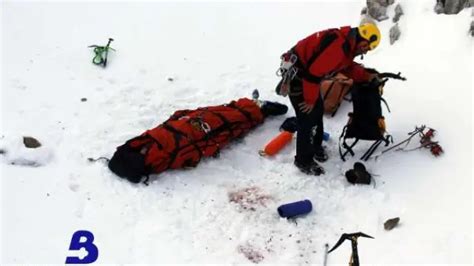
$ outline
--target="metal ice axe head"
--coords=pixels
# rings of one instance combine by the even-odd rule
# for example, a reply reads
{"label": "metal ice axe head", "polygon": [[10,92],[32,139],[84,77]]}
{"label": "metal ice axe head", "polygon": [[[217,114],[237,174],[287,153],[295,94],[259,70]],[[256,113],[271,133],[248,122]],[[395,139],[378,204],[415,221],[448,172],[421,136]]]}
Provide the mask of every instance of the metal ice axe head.
{"label": "metal ice axe head", "polygon": [[373,240],[373,237],[368,235],[361,232],[357,232],[357,233],[348,234],[344,233],[340,238],[333,248],[332,248],[327,252],[329,253],[331,252],[341,245],[345,240],[349,240],[351,241],[352,249],[352,254],[350,264],[348,265],[359,266],[359,260],[357,246],[357,239],[360,237],[372,238]]}

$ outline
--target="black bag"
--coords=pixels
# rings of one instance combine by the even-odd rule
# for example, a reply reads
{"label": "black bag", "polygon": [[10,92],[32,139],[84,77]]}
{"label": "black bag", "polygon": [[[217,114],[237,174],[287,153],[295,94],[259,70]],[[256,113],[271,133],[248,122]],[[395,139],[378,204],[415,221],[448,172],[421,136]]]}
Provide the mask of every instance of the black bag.
{"label": "black bag", "polygon": [[[386,135],[385,124],[381,106],[382,101],[386,104],[385,100],[381,96],[381,90],[387,80],[382,80],[382,81],[374,79],[372,82],[362,83],[357,83],[353,85],[352,92],[353,112],[348,114],[349,116],[349,120],[340,137],[340,142],[342,139],[342,149],[341,147],[341,143],[339,149],[342,161],[345,161],[345,156],[349,153],[354,156],[353,148],[359,140],[375,141],[371,147],[367,151],[360,159],[367,161],[372,154],[383,141],[386,147],[390,143],[391,137],[390,135]],[[356,140],[349,146],[346,141],[346,140],[353,138]],[[345,153],[341,152],[344,147]]]}
{"label": "black bag", "polygon": [[109,169],[117,175],[128,180],[133,183],[139,183],[143,176],[148,176],[151,172],[145,167],[145,155],[141,154],[140,151],[129,146],[128,142],[118,148],[111,159],[108,164]]}
{"label": "black bag", "polygon": [[364,184],[369,185],[371,182],[372,177],[370,173],[368,172],[363,164],[357,161],[354,165],[353,169],[351,169],[345,172],[345,175],[348,182],[352,184]]}
{"label": "black bag", "polygon": [[295,133],[297,130],[297,118],[295,117],[290,117],[286,119],[285,120],[280,127],[280,131],[287,131],[293,133]]}
{"label": "black bag", "polygon": [[345,138],[356,138],[366,140],[377,140],[382,138],[386,128],[381,128],[379,125],[379,120],[384,118],[382,114],[381,101],[381,96],[377,84],[373,82],[369,83],[357,84],[352,90],[353,112],[349,114],[350,119],[346,131]]}

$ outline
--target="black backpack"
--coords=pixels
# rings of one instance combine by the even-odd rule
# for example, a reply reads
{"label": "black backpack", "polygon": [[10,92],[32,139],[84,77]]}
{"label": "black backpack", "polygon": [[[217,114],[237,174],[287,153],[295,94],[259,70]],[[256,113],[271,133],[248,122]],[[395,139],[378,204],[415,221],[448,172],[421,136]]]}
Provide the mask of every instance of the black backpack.
{"label": "black backpack", "polygon": [[[345,162],[345,156],[349,153],[354,156],[353,148],[359,140],[375,141],[360,159],[366,162],[382,142],[387,146],[389,145],[392,140],[391,136],[386,134],[384,117],[382,113],[381,103],[384,102],[389,112],[391,112],[386,102],[381,95],[381,90],[388,79],[380,80],[374,79],[373,81],[365,83],[355,83],[351,89],[353,108],[353,112],[349,113],[349,120],[340,137],[340,143],[339,148],[341,159]],[[347,139],[355,139],[351,145],[346,144]],[[345,152],[341,151],[345,148]]]}

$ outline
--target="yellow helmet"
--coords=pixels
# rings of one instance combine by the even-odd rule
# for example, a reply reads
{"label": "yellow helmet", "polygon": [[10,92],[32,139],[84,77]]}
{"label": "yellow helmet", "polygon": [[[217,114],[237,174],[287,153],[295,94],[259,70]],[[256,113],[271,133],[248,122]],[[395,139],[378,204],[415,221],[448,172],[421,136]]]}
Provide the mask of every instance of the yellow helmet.
{"label": "yellow helmet", "polygon": [[358,31],[361,37],[369,42],[370,51],[371,50],[375,49],[379,44],[381,39],[381,34],[378,28],[375,24],[371,23],[366,23],[364,24],[363,24],[358,27]]}

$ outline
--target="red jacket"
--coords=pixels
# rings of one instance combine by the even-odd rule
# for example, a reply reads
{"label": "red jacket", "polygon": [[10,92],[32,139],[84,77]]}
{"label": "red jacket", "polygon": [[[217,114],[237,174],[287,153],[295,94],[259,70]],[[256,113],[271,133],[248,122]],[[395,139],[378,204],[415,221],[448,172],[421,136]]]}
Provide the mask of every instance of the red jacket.
{"label": "red jacket", "polygon": [[[339,29],[331,29],[315,33],[298,42],[294,48],[302,67],[303,72],[307,74],[303,76],[303,94],[305,102],[309,104],[314,104],[320,95],[320,82],[314,80],[325,78],[323,77],[340,72],[351,78],[356,82],[361,82],[368,81],[369,77],[369,73],[365,70],[363,66],[354,62],[356,47],[356,37],[350,26],[346,26]],[[323,50],[310,66],[307,65],[310,60],[320,47],[321,41],[330,30],[336,34],[335,39]],[[307,76],[314,77],[309,79]]]}

